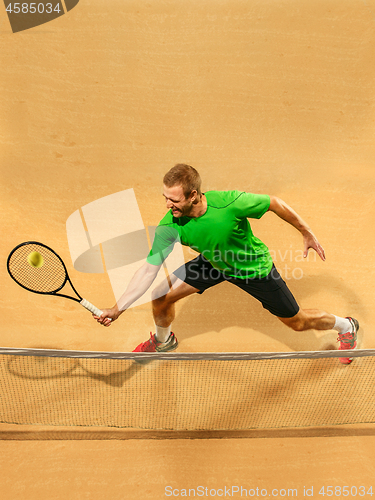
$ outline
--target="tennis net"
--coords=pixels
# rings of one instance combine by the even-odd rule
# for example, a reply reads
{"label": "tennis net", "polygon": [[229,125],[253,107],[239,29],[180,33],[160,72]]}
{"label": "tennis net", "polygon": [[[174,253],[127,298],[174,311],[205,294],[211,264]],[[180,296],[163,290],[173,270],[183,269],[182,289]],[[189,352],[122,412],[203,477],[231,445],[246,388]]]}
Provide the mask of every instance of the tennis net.
{"label": "tennis net", "polygon": [[[294,352],[290,353],[178,353],[163,354],[94,352],[35,349],[0,348],[0,422],[5,423],[71,426],[96,426],[160,430],[234,430],[303,427],[375,422],[374,392],[375,382],[375,350]],[[341,365],[338,358],[346,355],[354,358],[351,365]]]}

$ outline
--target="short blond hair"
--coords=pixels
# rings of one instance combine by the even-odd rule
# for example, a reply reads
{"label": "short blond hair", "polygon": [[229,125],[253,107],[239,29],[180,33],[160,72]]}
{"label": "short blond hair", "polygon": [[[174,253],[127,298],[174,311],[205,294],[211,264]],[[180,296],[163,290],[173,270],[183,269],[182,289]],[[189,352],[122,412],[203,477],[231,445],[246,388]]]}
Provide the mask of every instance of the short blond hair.
{"label": "short blond hair", "polygon": [[188,198],[192,191],[196,190],[199,197],[201,194],[201,179],[199,174],[196,169],[195,169],[189,165],[183,164],[177,164],[166,173],[163,179],[164,185],[170,188],[177,185],[181,185],[186,200]]}

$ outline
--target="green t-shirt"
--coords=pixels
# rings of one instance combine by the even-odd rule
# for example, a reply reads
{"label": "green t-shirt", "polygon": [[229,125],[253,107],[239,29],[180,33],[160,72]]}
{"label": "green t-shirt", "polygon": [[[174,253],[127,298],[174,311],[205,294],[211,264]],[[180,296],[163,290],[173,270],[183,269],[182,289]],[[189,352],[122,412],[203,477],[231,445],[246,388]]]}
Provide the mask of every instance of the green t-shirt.
{"label": "green t-shirt", "polygon": [[210,191],[205,194],[207,201],[207,210],[202,216],[195,218],[186,217],[174,218],[171,210],[166,214],[157,227],[152,248],[147,258],[147,262],[154,265],[160,265],[173,249],[174,244],[178,241],[183,245],[187,246],[200,253],[211,263],[213,267],[229,276],[241,278],[254,277],[265,277],[270,273],[272,266],[272,258],[266,245],[257,238],[253,234],[248,218],[261,218],[270,206],[270,197],[266,195],[260,195],[237,191]]}

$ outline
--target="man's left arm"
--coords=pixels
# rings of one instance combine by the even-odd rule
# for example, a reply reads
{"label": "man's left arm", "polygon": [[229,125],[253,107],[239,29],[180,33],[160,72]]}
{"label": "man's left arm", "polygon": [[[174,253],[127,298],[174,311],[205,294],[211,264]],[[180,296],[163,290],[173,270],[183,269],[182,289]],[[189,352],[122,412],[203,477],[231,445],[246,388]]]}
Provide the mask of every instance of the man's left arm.
{"label": "man's left arm", "polygon": [[274,213],[297,229],[302,234],[304,242],[304,257],[307,257],[309,248],[311,248],[315,250],[323,261],[325,260],[325,253],[322,247],[306,222],[289,206],[285,202],[279,198],[274,196],[270,196],[270,206],[268,210]]}

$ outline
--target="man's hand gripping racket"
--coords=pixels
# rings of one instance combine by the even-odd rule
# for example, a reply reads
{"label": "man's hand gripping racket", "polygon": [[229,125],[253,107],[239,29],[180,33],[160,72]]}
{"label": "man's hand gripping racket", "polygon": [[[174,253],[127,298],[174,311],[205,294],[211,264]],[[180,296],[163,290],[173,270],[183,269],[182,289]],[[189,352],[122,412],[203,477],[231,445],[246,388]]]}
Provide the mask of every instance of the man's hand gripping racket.
{"label": "man's hand gripping racket", "polygon": [[[78,302],[93,314],[97,318],[101,316],[103,312],[87,300],[81,297],[73,285],[70,279],[64,263],[57,253],[47,246],[41,243],[33,241],[29,241],[20,244],[12,250],[7,260],[7,269],[12,279],[20,286],[29,291],[40,294],[57,296],[61,296]],[[73,291],[75,296],[65,294],[60,292],[68,283]],[[111,318],[107,316],[101,323],[108,327],[111,322]]]}

